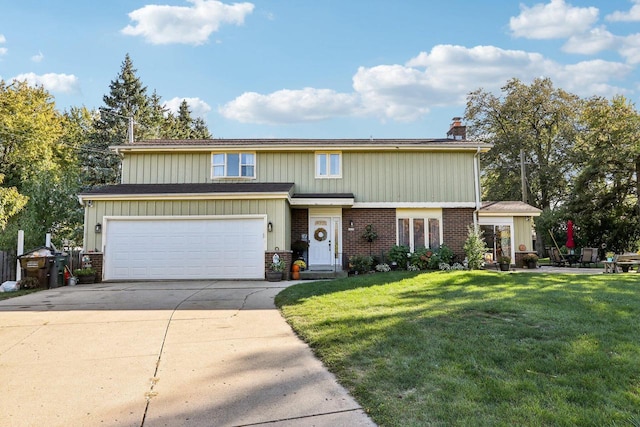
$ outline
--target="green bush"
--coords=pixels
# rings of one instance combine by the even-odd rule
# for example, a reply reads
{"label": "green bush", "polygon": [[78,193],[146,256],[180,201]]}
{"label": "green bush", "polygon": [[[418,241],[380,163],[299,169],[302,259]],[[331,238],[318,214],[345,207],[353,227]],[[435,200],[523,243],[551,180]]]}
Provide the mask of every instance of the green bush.
{"label": "green bush", "polygon": [[410,251],[409,246],[405,245],[394,245],[388,252],[386,257],[389,263],[396,263],[397,267],[401,269],[406,269],[408,260],[409,260],[408,254]]}
{"label": "green bush", "polygon": [[431,249],[425,248],[420,248],[411,254],[409,258],[409,263],[417,267],[421,270],[426,270],[429,266],[431,257],[433,257],[434,253]]}
{"label": "green bush", "polygon": [[468,226],[468,236],[463,246],[468,264],[468,268],[472,270],[481,268],[485,263],[484,256],[488,249],[484,240],[482,231],[479,227],[477,228],[472,225]]}
{"label": "green bush", "polygon": [[350,269],[356,272],[361,273],[366,273],[372,270],[373,262],[374,262],[373,257],[364,255],[354,255],[349,258],[349,263]]}
{"label": "green bush", "polygon": [[40,287],[40,281],[35,277],[25,277],[19,281],[19,285],[20,289],[35,289]]}

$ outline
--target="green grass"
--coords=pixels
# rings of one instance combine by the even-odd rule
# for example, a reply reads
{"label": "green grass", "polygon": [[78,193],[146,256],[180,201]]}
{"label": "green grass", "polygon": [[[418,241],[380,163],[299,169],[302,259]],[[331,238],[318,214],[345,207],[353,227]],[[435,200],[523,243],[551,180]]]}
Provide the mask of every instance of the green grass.
{"label": "green grass", "polygon": [[20,290],[12,292],[0,292],[0,300],[4,300],[20,296],[25,295],[42,290],[44,290],[41,288],[37,288],[39,289],[32,289]]}
{"label": "green grass", "polygon": [[380,426],[470,425],[587,426],[640,426],[640,282],[637,275],[508,274],[488,272],[391,273],[367,275],[328,282],[305,283],[288,288],[277,296],[276,303],[298,334],[306,341]]}

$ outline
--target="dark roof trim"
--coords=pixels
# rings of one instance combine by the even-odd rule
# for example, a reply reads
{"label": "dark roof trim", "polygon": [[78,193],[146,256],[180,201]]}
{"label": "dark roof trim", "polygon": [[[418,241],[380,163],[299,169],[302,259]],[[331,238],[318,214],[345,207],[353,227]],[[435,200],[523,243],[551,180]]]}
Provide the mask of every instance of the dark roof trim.
{"label": "dark roof trim", "polygon": [[353,193],[295,193],[291,198],[320,199],[338,199],[345,198],[352,199],[355,197]]}

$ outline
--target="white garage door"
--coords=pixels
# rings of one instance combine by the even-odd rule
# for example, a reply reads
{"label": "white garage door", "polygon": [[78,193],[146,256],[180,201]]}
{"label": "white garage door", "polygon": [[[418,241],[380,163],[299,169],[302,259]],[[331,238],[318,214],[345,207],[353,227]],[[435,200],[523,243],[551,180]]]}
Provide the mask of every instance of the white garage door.
{"label": "white garage door", "polygon": [[109,219],[105,228],[104,271],[106,280],[156,279],[264,279],[264,219],[260,218],[190,219],[146,219]]}

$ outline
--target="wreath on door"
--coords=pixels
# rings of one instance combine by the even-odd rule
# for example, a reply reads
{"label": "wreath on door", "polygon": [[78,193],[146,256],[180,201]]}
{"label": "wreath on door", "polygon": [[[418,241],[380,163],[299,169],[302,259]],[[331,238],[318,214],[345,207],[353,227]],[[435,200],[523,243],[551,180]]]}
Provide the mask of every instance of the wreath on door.
{"label": "wreath on door", "polygon": [[322,228],[317,228],[314,234],[314,236],[315,240],[320,242],[326,240],[327,236],[327,232],[326,229]]}

